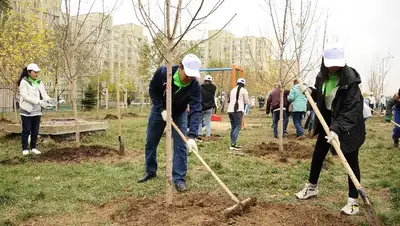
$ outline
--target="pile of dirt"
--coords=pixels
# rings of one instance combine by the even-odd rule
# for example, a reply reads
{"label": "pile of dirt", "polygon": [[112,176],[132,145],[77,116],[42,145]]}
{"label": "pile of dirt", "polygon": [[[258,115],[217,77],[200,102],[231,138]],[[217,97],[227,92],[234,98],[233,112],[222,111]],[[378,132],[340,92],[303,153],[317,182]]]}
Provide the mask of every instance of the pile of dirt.
{"label": "pile of dirt", "polygon": [[109,147],[95,145],[93,146],[82,146],[78,148],[74,147],[74,148],[67,147],[59,149],[55,148],[45,152],[40,155],[36,156],[33,159],[34,162],[45,162],[49,161],[54,162],[78,162],[82,160],[94,158],[98,158],[115,155],[119,152],[117,150]]}
{"label": "pile of dirt", "polygon": [[13,123],[9,120],[4,118],[0,118],[0,123],[3,124],[8,124]]}
{"label": "pile of dirt", "polygon": [[207,142],[208,141],[218,141],[222,140],[222,139],[221,135],[217,134],[211,134],[211,136],[210,137],[204,136],[197,137],[198,140],[199,138],[199,140]]}
{"label": "pile of dirt", "polygon": [[[288,143],[284,143],[283,146],[285,154],[285,157],[289,158],[300,159],[310,159],[312,158],[313,148],[310,146],[303,145],[293,141],[289,141]],[[256,156],[278,155],[280,154],[279,150],[279,146],[278,143],[272,142],[267,143],[263,142],[260,144],[256,145],[251,148],[244,150],[244,152],[252,154]]]}
{"label": "pile of dirt", "polygon": [[108,147],[95,145],[93,146],[82,146],[78,148],[74,147],[73,148],[69,147],[61,148],[60,149],[56,148],[44,152],[40,155],[32,155],[28,157],[21,157],[19,156],[11,159],[1,160],[0,165],[16,165],[23,164],[27,162],[79,162],[85,160],[96,158],[102,158],[110,156],[114,156],[118,154],[118,150]]}
{"label": "pile of dirt", "polygon": [[116,115],[108,114],[104,117],[104,119],[109,120],[117,120],[118,118]]}
{"label": "pile of dirt", "polygon": [[138,117],[138,114],[130,112],[125,112],[127,113],[123,113],[121,116],[125,118],[130,117]]}
{"label": "pile of dirt", "polygon": [[[233,205],[233,202],[226,196],[203,193],[187,193],[174,196],[174,204],[169,207],[165,207],[165,196],[161,196],[154,198],[145,197],[141,198],[133,197],[118,201],[120,207],[110,216],[111,220],[115,223],[123,225],[156,225],[160,226],[169,225],[202,225],[206,226],[223,225],[268,225],[272,226],[279,225],[358,225],[348,218],[336,212],[335,213],[323,207],[318,207],[307,205],[269,204],[265,203],[259,203],[255,206],[251,207],[243,216],[237,216],[227,219],[222,213],[223,210]],[[115,208],[115,204],[106,204],[100,208]]]}

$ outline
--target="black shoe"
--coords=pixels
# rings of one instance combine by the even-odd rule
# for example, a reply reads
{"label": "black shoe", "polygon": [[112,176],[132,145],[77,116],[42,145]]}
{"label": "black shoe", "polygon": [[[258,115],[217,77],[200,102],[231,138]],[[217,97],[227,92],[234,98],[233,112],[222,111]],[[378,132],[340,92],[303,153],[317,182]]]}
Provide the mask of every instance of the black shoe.
{"label": "black shoe", "polygon": [[138,181],[138,183],[142,183],[152,179],[156,177],[156,174],[150,174],[146,173],[144,177],[140,178]]}
{"label": "black shoe", "polygon": [[185,187],[185,183],[181,183],[183,182],[175,184],[175,187],[178,192],[186,192],[187,190],[186,185]]}
{"label": "black shoe", "polygon": [[396,148],[399,148],[399,140],[394,140],[394,146],[392,147]]}
{"label": "black shoe", "polygon": [[231,150],[239,150],[243,147],[236,144],[231,144],[230,149]]}

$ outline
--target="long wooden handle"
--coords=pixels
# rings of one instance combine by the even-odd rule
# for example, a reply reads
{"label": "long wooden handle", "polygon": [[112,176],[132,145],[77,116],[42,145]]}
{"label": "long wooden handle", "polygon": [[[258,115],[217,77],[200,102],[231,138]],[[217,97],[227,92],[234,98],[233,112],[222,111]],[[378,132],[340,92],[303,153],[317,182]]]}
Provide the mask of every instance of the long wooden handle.
{"label": "long wooden handle", "polygon": [[[332,139],[332,144],[338,155],[347,172],[356,188],[358,190],[362,189],[362,187],[348,163],[342,151],[341,150],[339,145],[335,139]],[[329,137],[330,131],[330,129],[319,110],[316,104],[307,90],[305,93],[304,93],[313,109],[318,118],[326,133]]]}
{"label": "long wooden handle", "polygon": [[[192,150],[192,151],[205,167],[217,181],[222,188],[226,191],[233,201],[234,201],[239,204],[240,202],[239,200],[228,188],[220,179],[209,166],[200,155],[197,151],[198,150]],[[174,122],[172,119],[171,122],[172,125],[184,141],[187,145],[188,142],[185,136],[184,135]]]}

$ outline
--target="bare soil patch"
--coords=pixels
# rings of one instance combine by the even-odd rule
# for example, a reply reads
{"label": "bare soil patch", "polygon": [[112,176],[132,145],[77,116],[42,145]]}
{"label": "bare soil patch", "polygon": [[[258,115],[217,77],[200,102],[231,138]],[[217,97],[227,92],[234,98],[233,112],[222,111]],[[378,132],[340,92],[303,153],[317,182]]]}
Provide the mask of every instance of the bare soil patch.
{"label": "bare soil patch", "polygon": [[222,139],[221,135],[217,134],[211,134],[211,136],[210,137],[204,136],[197,137],[197,139],[207,142],[208,141],[218,141],[222,140]]}
{"label": "bare soil patch", "polygon": [[[323,207],[317,207],[306,205],[295,205],[277,204],[259,203],[255,206],[251,207],[244,215],[226,219],[222,213],[223,210],[233,205],[233,202],[226,197],[221,195],[202,193],[188,193],[174,196],[175,200],[174,204],[170,207],[166,209],[164,201],[165,197],[161,196],[154,198],[145,197],[143,198],[131,197],[122,201],[124,208],[120,208],[110,215],[110,221],[123,225],[161,225],[200,225],[204,226],[229,225],[306,225],[358,225],[348,217],[341,215],[337,212],[333,212]],[[107,208],[116,205],[112,204],[108,204],[101,208]]]}
{"label": "bare soil patch", "polygon": [[28,162],[68,162],[77,163],[86,160],[98,158],[103,158],[111,156],[115,156],[118,155],[118,150],[110,147],[107,147],[96,145],[92,146],[82,146],[78,148],[74,147],[54,148],[44,152],[40,155],[31,155],[28,157],[16,157],[12,159],[1,160],[0,165],[15,165],[22,164]]}
{"label": "bare soil patch", "polygon": [[[286,158],[301,159],[310,159],[312,158],[313,148],[312,146],[307,146],[293,141],[289,141],[289,142],[283,144],[284,152]],[[246,153],[252,154],[259,157],[261,156],[274,155],[280,156],[279,148],[278,143],[272,142],[267,143],[263,142],[260,144],[258,144],[248,149],[244,150],[245,154]]]}

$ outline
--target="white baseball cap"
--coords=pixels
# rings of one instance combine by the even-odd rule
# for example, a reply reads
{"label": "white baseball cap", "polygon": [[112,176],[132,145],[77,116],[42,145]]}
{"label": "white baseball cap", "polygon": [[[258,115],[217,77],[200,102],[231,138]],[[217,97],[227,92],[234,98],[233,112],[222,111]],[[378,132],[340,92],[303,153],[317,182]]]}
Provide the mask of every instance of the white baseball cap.
{"label": "white baseball cap", "polygon": [[212,81],[212,76],[210,75],[206,75],[204,78],[205,81]]}
{"label": "white baseball cap", "polygon": [[246,84],[246,82],[244,78],[239,78],[237,81],[237,83],[240,83],[244,85]]}
{"label": "white baseball cap", "polygon": [[185,74],[190,77],[200,78],[200,72],[201,62],[199,58],[196,55],[192,54],[188,54],[183,58],[182,62],[182,66],[183,64]]}
{"label": "white baseball cap", "polygon": [[40,69],[37,64],[33,63],[32,63],[28,65],[27,68],[28,71],[32,71],[39,72],[40,70]]}
{"label": "white baseball cap", "polygon": [[326,48],[325,49],[323,54],[324,60],[324,65],[327,67],[343,67],[346,65],[344,52],[344,48],[340,44],[336,43],[331,45]]}

